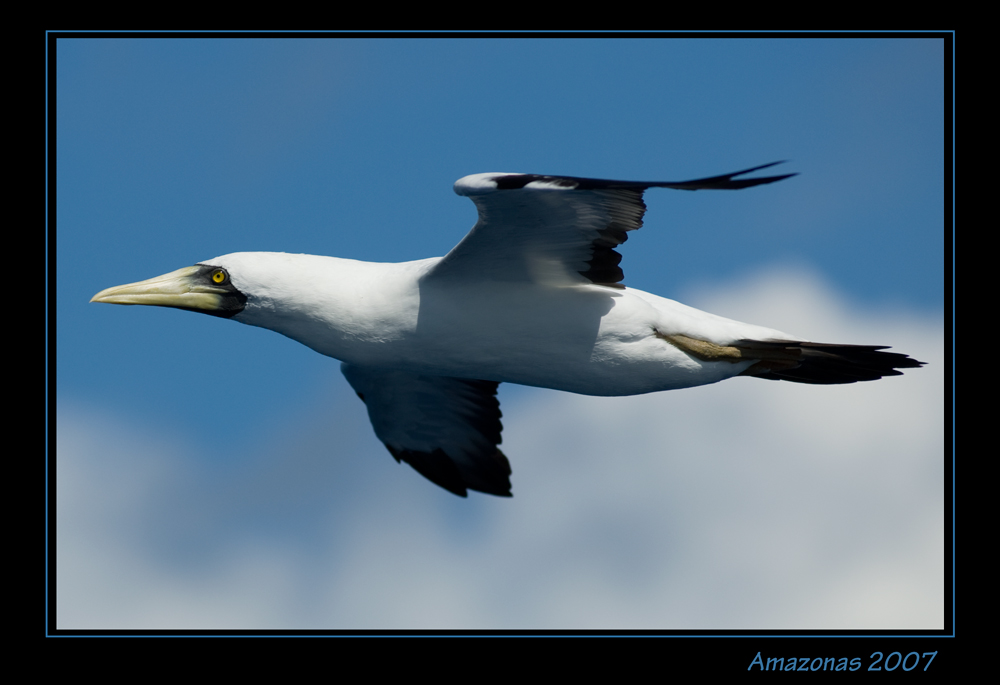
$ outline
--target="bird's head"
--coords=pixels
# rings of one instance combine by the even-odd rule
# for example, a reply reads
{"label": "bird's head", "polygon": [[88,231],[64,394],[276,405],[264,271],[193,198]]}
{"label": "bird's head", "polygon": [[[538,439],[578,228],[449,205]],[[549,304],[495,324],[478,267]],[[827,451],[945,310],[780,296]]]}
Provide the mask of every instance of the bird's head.
{"label": "bird's head", "polygon": [[151,279],[105,289],[94,296],[90,301],[116,304],[162,306],[188,310],[226,318],[230,318],[243,311],[248,298],[233,283],[228,269],[218,264],[201,263],[174,271]]}

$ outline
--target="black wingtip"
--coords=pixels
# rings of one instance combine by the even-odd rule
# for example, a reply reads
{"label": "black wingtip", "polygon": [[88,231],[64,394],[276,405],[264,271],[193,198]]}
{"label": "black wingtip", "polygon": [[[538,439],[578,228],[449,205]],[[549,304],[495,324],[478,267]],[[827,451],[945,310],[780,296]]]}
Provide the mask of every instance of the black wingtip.
{"label": "black wingtip", "polygon": [[430,481],[456,495],[463,497],[467,497],[465,483],[457,467],[442,450],[438,449],[429,452],[401,449],[397,449],[387,444],[387,448],[397,462],[405,462]]}
{"label": "black wingtip", "polygon": [[405,462],[430,481],[456,495],[462,497],[467,497],[467,489],[502,497],[512,497],[510,479],[511,471],[508,458],[497,448],[490,461],[484,462],[492,467],[476,472],[471,480],[465,478],[456,464],[441,448],[430,451],[422,451],[398,449],[386,444],[387,449],[397,462]]}
{"label": "black wingtip", "polygon": [[681,182],[656,184],[656,187],[665,187],[674,189],[693,190],[709,189],[720,190],[726,190],[741,189],[775,182],[798,175],[798,172],[774,176],[770,176],[746,179],[737,179],[737,177],[787,162],[787,160],[782,160],[727,174]]}

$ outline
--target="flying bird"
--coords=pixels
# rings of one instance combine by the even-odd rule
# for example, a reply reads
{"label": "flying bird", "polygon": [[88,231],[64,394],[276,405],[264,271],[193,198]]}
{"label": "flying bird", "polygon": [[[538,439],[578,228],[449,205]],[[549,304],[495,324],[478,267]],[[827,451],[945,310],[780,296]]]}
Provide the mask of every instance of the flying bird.
{"label": "flying bird", "polygon": [[103,290],[90,301],[116,304],[165,306],[204,313],[276,331],[342,363],[341,371],[366,406],[375,433],[398,462],[405,462],[434,483],[464,498],[469,490],[510,497],[510,463],[501,450],[501,414],[496,394],[499,383],[506,382],[599,396],[623,396],[698,386],[741,375],[803,383],[838,384],[879,379],[924,364],[903,354],[884,352],[884,346],[813,343],[773,329],[723,318],[622,284],[619,248],[643,222],[646,189],[736,190],[783,180],[796,174],[742,178],[777,162],[733,173],[683,182],[640,182],[515,173],[486,173],[467,176],[454,183],[454,192],[472,199],[478,210],[478,223],[446,256],[401,263],[372,263],[324,256],[257,252],[231,253],[148,280]]}

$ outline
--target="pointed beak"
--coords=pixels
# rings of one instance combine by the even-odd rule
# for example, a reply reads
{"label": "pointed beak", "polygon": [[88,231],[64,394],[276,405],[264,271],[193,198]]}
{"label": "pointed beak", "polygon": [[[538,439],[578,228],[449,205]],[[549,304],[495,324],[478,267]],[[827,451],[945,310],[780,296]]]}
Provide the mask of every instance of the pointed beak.
{"label": "pointed beak", "polygon": [[206,267],[202,266],[190,266],[147,280],[105,289],[95,295],[90,301],[127,305],[144,305],[173,307],[208,313],[213,313],[223,307],[225,296],[230,295],[230,291],[225,288],[213,285],[201,277]]}

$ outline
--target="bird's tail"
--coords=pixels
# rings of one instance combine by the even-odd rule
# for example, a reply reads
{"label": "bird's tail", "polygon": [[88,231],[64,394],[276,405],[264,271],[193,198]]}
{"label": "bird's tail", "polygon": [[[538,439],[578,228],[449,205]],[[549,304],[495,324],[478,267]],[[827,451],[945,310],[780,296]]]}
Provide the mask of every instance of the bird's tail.
{"label": "bird's tail", "polygon": [[741,374],[772,380],[784,380],[801,383],[822,384],[840,384],[874,380],[887,376],[902,375],[899,369],[920,367],[925,364],[901,353],[884,352],[886,346],[831,344],[796,341],[769,341],[739,340],[732,345],[741,351],[744,359],[759,359],[756,363]]}

